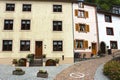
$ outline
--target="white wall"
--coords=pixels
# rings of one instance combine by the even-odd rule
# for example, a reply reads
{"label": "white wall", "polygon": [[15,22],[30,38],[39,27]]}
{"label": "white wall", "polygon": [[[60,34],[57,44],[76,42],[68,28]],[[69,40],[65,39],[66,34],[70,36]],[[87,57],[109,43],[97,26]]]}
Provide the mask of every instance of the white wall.
{"label": "white wall", "polygon": [[[104,14],[100,13],[97,13],[98,20],[98,24],[99,36],[99,42],[104,41],[106,44],[107,47],[108,45],[110,50],[110,41],[117,41],[118,45],[118,49],[120,49],[120,24],[119,26],[120,22],[120,17],[114,16],[112,16],[112,23],[106,22],[105,21]],[[112,35],[107,35],[106,32],[106,27],[112,27],[114,32],[114,33],[113,37]]]}
{"label": "white wall", "polygon": [[[84,5],[84,8],[79,8],[77,3],[74,3],[73,6],[73,13],[74,19],[73,17],[74,21],[74,39],[81,39],[88,40],[88,47],[91,46],[91,43],[97,43],[97,29],[96,26],[97,28],[96,21],[96,15],[95,11],[96,13],[95,9],[96,9],[94,6]],[[75,28],[75,23],[82,23],[90,25],[89,26],[90,32],[85,33],[76,31]],[[79,18],[75,16],[75,14],[74,10],[77,9],[88,11],[88,16],[90,17],[86,18]],[[75,50],[75,52],[91,52],[91,49],[86,49],[84,50]]]}

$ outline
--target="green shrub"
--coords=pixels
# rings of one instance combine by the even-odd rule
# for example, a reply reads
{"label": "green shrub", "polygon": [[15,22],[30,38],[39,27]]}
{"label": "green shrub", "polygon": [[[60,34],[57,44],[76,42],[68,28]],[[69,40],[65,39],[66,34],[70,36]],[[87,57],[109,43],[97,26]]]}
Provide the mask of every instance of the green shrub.
{"label": "green shrub", "polygon": [[111,79],[109,80],[119,80],[120,78],[120,61],[117,61],[113,60],[108,62],[104,65],[103,73]]}
{"label": "green shrub", "polygon": [[26,62],[27,62],[26,58],[20,58],[18,61],[18,65],[21,66],[26,66]]}
{"label": "green shrub", "polygon": [[27,57],[28,60],[29,58],[29,62],[32,63],[34,60],[34,54],[28,54]]}

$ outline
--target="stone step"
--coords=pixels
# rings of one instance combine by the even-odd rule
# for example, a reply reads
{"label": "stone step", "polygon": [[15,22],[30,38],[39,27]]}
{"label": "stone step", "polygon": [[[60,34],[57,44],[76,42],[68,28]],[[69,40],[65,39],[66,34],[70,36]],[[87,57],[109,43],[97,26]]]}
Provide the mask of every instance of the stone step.
{"label": "stone step", "polygon": [[42,61],[43,63],[42,59],[34,59],[34,61],[29,65],[32,66],[42,66],[43,65]]}

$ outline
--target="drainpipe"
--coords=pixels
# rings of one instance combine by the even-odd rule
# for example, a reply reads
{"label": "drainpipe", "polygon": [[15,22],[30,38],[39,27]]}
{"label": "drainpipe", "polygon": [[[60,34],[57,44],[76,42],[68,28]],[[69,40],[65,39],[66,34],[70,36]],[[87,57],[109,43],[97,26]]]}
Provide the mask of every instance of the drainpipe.
{"label": "drainpipe", "polygon": [[96,24],[97,36],[97,43],[98,45],[97,50],[101,49],[98,47],[100,47],[99,44],[99,33],[98,22],[97,11],[97,7],[95,8],[95,12],[96,16],[95,14],[96,18]]}

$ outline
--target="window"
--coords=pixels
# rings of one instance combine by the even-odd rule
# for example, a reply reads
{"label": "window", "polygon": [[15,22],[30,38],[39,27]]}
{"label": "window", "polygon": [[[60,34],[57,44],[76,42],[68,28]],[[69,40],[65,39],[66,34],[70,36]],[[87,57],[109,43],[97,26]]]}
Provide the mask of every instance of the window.
{"label": "window", "polygon": [[76,24],[75,27],[76,27],[76,31],[81,32],[89,32],[89,25],[85,24]]}
{"label": "window", "polygon": [[13,20],[9,19],[5,20],[4,21],[4,30],[13,30]]}
{"label": "window", "polygon": [[63,51],[63,42],[61,41],[53,41],[53,51]]}
{"label": "window", "polygon": [[88,11],[80,10],[75,10],[75,16],[79,17],[80,18],[88,18]]}
{"label": "window", "polygon": [[3,49],[1,50],[6,51],[12,51],[12,40],[3,40]]}
{"label": "window", "polygon": [[120,8],[118,7],[113,7],[112,12],[116,14],[120,14]]}
{"label": "window", "polygon": [[117,41],[110,41],[111,50],[112,49],[118,49],[117,45]]}
{"label": "window", "polygon": [[21,30],[30,30],[30,20],[22,20],[21,23]]}
{"label": "window", "polygon": [[14,11],[15,7],[15,4],[7,3],[6,6],[6,11]]}
{"label": "window", "polygon": [[22,10],[25,11],[31,11],[31,4],[23,4],[23,6]]}
{"label": "window", "polygon": [[84,8],[84,4],[81,2],[79,2],[78,5],[79,8]]}
{"label": "window", "polygon": [[114,35],[113,28],[107,27],[106,29],[107,35]]}
{"label": "window", "polygon": [[53,21],[53,31],[62,31],[62,21]]}
{"label": "window", "polygon": [[105,15],[105,22],[112,22],[112,19],[110,15]]}
{"label": "window", "polygon": [[84,40],[75,40],[74,43],[74,47],[77,49],[83,49],[88,48],[88,41]]}
{"label": "window", "polygon": [[30,41],[28,40],[21,40],[20,43],[20,51],[30,51]]}
{"label": "window", "polygon": [[53,5],[53,12],[62,12],[62,5]]}

